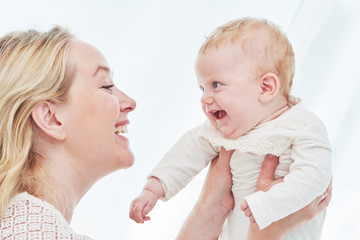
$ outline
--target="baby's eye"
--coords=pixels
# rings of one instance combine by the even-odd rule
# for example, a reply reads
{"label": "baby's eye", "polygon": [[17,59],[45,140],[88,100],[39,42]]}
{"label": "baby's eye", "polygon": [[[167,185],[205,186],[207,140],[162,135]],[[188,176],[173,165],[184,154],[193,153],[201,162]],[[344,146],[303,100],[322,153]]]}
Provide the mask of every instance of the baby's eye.
{"label": "baby's eye", "polygon": [[199,86],[201,91],[204,92],[204,87],[203,86]]}
{"label": "baby's eye", "polygon": [[222,85],[222,84],[218,82],[214,82],[212,83],[214,88],[216,88]]}
{"label": "baby's eye", "polygon": [[112,93],[112,89],[114,86],[114,84],[110,84],[112,85],[105,85],[100,88],[102,88],[110,92],[111,93]]}

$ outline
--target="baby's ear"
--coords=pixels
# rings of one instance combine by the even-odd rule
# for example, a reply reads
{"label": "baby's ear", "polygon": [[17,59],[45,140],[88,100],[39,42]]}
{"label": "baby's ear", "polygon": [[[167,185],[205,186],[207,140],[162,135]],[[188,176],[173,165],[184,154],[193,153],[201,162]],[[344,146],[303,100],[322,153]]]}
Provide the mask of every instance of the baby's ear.
{"label": "baby's ear", "polygon": [[33,120],[38,127],[40,129],[47,135],[51,137],[61,141],[65,139],[66,138],[66,134],[63,128],[63,125],[57,116],[57,104],[49,101],[43,101],[36,105],[31,115]]}
{"label": "baby's ear", "polygon": [[276,74],[269,72],[260,76],[259,81],[261,89],[261,93],[259,96],[259,100],[264,103],[268,102],[269,101],[275,97],[278,94],[280,86],[280,82]]}

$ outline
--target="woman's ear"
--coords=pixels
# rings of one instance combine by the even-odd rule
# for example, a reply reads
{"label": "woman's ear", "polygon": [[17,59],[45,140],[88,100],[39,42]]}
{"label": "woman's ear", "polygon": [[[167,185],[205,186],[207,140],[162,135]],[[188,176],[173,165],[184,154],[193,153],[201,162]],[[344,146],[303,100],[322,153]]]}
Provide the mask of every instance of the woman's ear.
{"label": "woman's ear", "polygon": [[63,126],[61,122],[57,117],[57,109],[58,107],[56,103],[53,103],[49,101],[43,101],[35,106],[34,110],[32,112],[32,118],[35,123],[38,127],[40,129],[47,135],[53,138],[61,141],[65,139],[66,137],[66,133]]}
{"label": "woman's ear", "polygon": [[268,102],[276,96],[279,90],[280,86],[280,82],[276,74],[269,72],[264,74],[259,78],[259,80],[261,89],[261,93],[259,96],[259,100],[264,103]]}

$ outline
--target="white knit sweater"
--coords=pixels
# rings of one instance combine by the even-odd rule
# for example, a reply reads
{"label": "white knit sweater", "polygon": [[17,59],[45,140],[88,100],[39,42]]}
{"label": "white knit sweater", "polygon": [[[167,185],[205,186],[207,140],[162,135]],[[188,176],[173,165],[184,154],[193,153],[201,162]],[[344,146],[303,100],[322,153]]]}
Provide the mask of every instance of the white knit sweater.
{"label": "white knit sweater", "polygon": [[25,192],[23,192],[13,197],[10,202],[4,214],[1,219],[0,226],[0,239],[5,240],[32,240],[36,239],[41,240],[90,240],[90,238],[76,234],[71,228],[63,216],[55,207],[40,199]]}

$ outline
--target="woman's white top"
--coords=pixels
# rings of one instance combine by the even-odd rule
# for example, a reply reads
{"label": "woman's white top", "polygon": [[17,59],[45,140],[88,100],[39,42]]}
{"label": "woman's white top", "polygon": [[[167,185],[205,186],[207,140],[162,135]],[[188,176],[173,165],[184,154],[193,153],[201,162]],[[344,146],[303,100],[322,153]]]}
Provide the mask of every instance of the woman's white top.
{"label": "woman's white top", "polygon": [[0,227],[0,239],[5,240],[32,240],[36,239],[43,240],[47,239],[52,240],[90,240],[90,238],[76,234],[71,228],[61,213],[52,205],[40,199],[25,192],[23,192],[13,197],[10,202],[4,214],[1,218]]}
{"label": "woman's white top", "polygon": [[[232,191],[235,199],[235,207],[229,216],[221,238],[238,239],[246,239],[249,224],[249,220],[240,209],[240,202],[245,198],[258,225],[262,229],[274,222],[291,214],[306,206],[325,191],[331,180],[332,176],[330,158],[331,150],[326,130],[321,120],[302,106],[299,99],[294,99],[297,103],[286,112],[277,118],[256,127],[244,135],[236,139],[227,139],[207,121],[183,135],[164,157],[149,175],[159,178],[166,194],[164,200],[169,199],[177,193],[219,153],[221,146],[228,150],[234,149],[230,162],[233,179]],[[267,192],[260,191],[255,192],[256,184],[262,163],[267,153],[279,156],[279,164],[275,174],[276,178],[284,177],[284,181],[274,186]],[[288,235],[287,239],[320,239],[325,211]]]}

